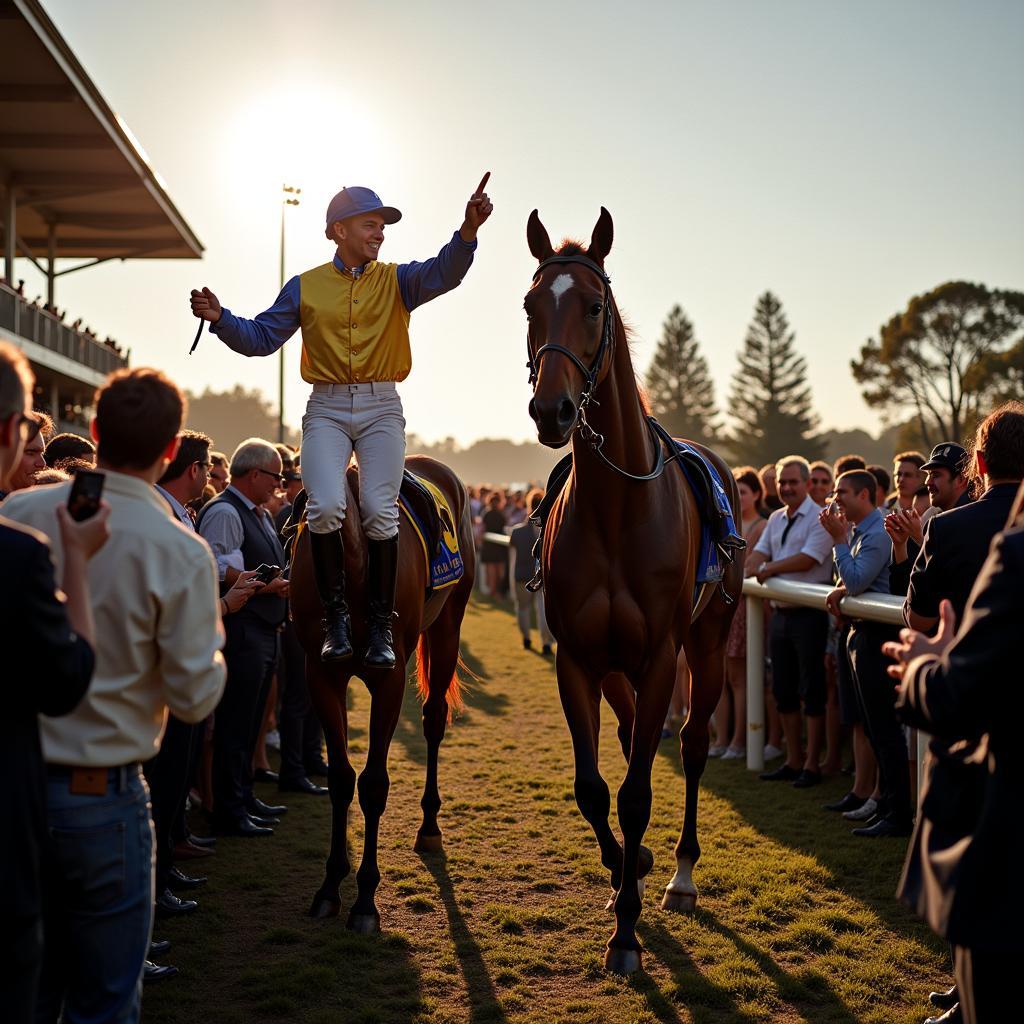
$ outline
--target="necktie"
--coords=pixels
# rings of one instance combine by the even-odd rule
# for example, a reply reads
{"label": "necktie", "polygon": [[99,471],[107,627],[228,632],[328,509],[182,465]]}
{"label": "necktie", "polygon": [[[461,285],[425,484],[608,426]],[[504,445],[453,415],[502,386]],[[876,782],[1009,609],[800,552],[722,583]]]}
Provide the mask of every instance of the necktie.
{"label": "necktie", "polygon": [[784,546],[788,535],[792,527],[801,514],[799,513],[791,517],[787,516],[787,522],[782,535],[780,543],[780,549]]}

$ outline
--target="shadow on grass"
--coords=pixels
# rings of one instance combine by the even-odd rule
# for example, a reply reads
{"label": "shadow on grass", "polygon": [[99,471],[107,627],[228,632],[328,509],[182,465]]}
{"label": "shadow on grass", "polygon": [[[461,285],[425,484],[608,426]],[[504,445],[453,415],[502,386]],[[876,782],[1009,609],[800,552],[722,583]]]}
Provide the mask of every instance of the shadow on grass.
{"label": "shadow on grass", "polygon": [[462,972],[470,1005],[469,1024],[502,1024],[507,1018],[499,1000],[481,950],[457,904],[454,887],[447,871],[447,863],[444,853],[421,855],[421,860],[438,885],[438,891],[445,908],[451,937]]}
{"label": "shadow on grass", "polygon": [[[746,958],[753,962],[773,987],[778,999],[795,1010],[809,1024],[826,1021],[830,1024],[857,1024],[858,1019],[835,992],[826,977],[819,972],[805,971],[800,979],[780,967],[770,956],[746,941],[707,911],[698,911],[697,918],[701,924],[725,938]],[[684,945],[658,919],[641,921],[639,930],[647,949],[669,968],[678,991],[678,1002],[691,1011],[695,1024],[705,1021],[721,1021],[723,1012],[732,1013],[727,1019],[739,1022],[758,1019],[743,1011],[737,1001],[744,993],[735,986],[726,988],[709,980],[694,963]],[[678,1019],[676,1001],[670,1000],[648,979],[638,978],[633,986],[643,994],[650,1010],[663,1022],[674,1022]]]}
{"label": "shadow on grass", "polygon": [[[897,840],[865,840],[851,835],[852,824],[822,809],[822,803],[839,798],[848,786],[849,780],[843,777],[826,781],[825,785],[798,792],[787,784],[761,782],[756,775],[735,762],[723,763],[710,759],[700,784],[703,790],[729,802],[738,814],[757,832],[793,850],[811,857],[831,874],[830,884],[843,890],[872,910],[889,927],[908,934],[937,950],[943,947],[916,917],[897,903],[894,893],[906,851],[906,842]],[[667,760],[677,774],[682,777],[678,740],[674,738],[660,743],[658,755]]]}

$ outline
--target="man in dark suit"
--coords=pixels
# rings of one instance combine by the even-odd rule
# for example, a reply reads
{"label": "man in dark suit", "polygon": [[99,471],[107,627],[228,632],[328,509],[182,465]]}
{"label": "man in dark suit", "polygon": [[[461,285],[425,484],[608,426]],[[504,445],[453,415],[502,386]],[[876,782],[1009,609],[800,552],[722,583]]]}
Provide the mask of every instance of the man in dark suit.
{"label": "man in dark suit", "polygon": [[[5,662],[4,711],[0,733],[0,774],[10,782],[5,790],[9,807],[0,836],[0,954],[0,989],[3,993],[5,1019],[15,1024],[34,1024],[36,995],[43,950],[42,903],[39,865],[40,843],[46,828],[46,777],[36,716],[57,717],[71,712],[88,689],[94,666],[93,625],[86,581],[87,558],[107,540],[109,507],[101,506],[101,512],[82,523],[74,523],[61,507],[52,527],[61,531],[65,553],[63,587],[66,598],[56,588],[49,545],[45,535],[0,517],[0,559],[15,586],[0,587],[0,619]],[[0,342],[0,488],[4,487],[22,458],[34,379],[25,357],[10,345]]]}
{"label": "man in dark suit", "polygon": [[[254,795],[252,760],[278,654],[279,629],[286,619],[288,582],[280,576],[267,585],[240,610],[225,620],[228,678],[225,694],[215,713],[213,775],[215,828],[223,834],[249,837],[270,835],[277,818],[287,807],[265,804]],[[224,591],[234,583],[242,572],[255,570],[262,564],[284,566],[286,558],[270,515],[261,507],[282,483],[282,458],[271,443],[253,437],[241,443],[230,459],[230,485],[202,509],[196,527],[215,553]]]}
{"label": "man in dark suit", "polygon": [[[922,549],[915,563],[904,608],[904,620],[915,630],[928,634],[938,625],[941,600],[948,599],[955,621],[962,621],[969,597],[986,560],[993,537],[1006,526],[1024,471],[1024,404],[1010,402],[989,415],[979,427],[975,441],[976,469],[986,488],[979,500],[934,516],[926,525]],[[984,798],[984,747],[978,741],[927,729],[934,734],[929,745],[926,788],[944,794],[941,807],[924,803],[910,847],[919,854],[908,859],[902,890],[905,900],[917,902],[928,882],[921,869],[948,839],[950,845],[970,834]],[[924,831],[922,825],[931,815],[944,823],[938,831]]]}
{"label": "man in dark suit", "polygon": [[[961,775],[932,773],[925,791],[915,837],[909,852],[898,895],[952,944],[962,1019],[968,1024],[1005,1019],[1006,1010],[1020,1001],[1017,971],[1024,948],[1020,923],[1024,914],[1024,899],[1017,881],[1019,856],[1024,844],[1024,822],[1019,813],[1022,768],[1016,731],[1024,711],[1020,679],[1019,633],[1024,617],[1024,514],[1018,511],[1010,528],[995,537],[957,633],[952,603],[944,600],[940,607],[940,629],[933,639],[906,629],[899,643],[888,644],[885,652],[899,661],[889,672],[902,681],[897,708],[905,723],[929,731],[972,752],[969,764],[974,777],[966,785]],[[1024,505],[1024,491],[1021,487],[1017,507]]]}

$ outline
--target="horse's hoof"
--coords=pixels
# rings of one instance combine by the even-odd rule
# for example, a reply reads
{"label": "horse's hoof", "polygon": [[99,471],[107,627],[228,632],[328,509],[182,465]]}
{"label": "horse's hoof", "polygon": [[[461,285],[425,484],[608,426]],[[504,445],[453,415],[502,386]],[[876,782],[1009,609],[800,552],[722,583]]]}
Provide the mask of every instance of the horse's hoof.
{"label": "horse's hoof", "polygon": [[642,970],[642,958],[639,950],[623,949],[608,946],[605,957],[605,969],[610,972],[623,975],[630,975]]}
{"label": "horse's hoof", "polygon": [[346,928],[358,934],[376,934],[380,932],[380,917],[379,913],[375,912],[371,914],[358,914],[353,911],[349,915]]}
{"label": "horse's hoof", "polygon": [[442,834],[428,835],[418,831],[414,845],[414,851],[420,853],[433,853],[443,851],[443,838]]}
{"label": "horse's hoof", "polygon": [[697,895],[693,893],[674,892],[667,889],[662,899],[661,906],[663,910],[671,911],[681,913],[693,913],[696,909],[697,899]]}
{"label": "horse's hoof", "polygon": [[324,897],[315,897],[309,911],[309,916],[315,919],[325,919],[339,916],[341,904],[340,900],[336,900]]}

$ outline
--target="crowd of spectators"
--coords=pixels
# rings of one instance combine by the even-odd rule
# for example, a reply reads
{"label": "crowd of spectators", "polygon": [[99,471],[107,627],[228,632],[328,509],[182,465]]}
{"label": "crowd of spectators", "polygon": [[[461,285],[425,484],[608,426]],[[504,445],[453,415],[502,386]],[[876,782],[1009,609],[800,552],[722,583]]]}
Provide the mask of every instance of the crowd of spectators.
{"label": "crowd of spectators", "polygon": [[[253,791],[256,776],[299,798],[327,796],[323,738],[305,685],[304,656],[287,620],[288,586],[281,532],[302,481],[298,452],[252,437],[228,456],[212,450],[211,437],[182,428],[187,407],[179,389],[160,372],[144,369],[117,371],[97,393],[92,438],[56,433],[48,416],[32,410],[33,373],[17,349],[0,343],[0,540],[6,561],[20,585],[4,594],[6,641],[19,654],[10,661],[10,716],[5,718],[3,752],[9,776],[26,779],[0,843],[5,884],[0,912],[5,1020],[138,1020],[142,982],[170,978],[177,968],[159,964],[170,944],[152,937],[153,921],[200,911],[195,893],[206,881],[191,864],[216,855],[218,836],[270,837],[289,808],[261,801]],[[80,523],[71,519],[66,506],[77,474],[96,470],[104,475],[99,512]],[[270,771],[263,739],[272,727],[279,733],[280,774]]]}

